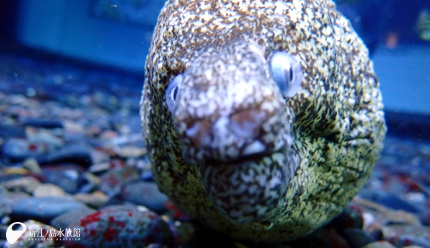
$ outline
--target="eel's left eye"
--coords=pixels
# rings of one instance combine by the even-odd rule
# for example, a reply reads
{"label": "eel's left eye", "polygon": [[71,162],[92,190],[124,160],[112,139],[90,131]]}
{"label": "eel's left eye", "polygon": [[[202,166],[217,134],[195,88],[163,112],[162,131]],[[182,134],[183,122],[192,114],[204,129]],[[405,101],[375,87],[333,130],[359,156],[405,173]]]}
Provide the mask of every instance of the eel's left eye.
{"label": "eel's left eye", "polygon": [[286,52],[280,51],[273,54],[270,61],[270,67],[272,76],[274,80],[277,84],[282,94],[287,97],[291,97],[295,95],[301,88],[301,83],[303,78],[302,69],[301,65],[295,57]]}
{"label": "eel's left eye", "polygon": [[182,76],[183,75],[179,74],[171,81],[166,91],[166,103],[170,111],[173,112],[176,102],[177,95],[179,90],[179,84],[182,80]]}

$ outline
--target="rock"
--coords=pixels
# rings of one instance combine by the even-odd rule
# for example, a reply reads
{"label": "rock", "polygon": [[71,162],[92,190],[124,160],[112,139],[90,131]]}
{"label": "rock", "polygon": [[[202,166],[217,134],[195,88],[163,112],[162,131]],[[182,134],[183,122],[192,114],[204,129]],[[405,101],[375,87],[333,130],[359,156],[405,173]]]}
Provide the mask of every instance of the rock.
{"label": "rock", "polygon": [[23,121],[23,124],[26,126],[30,126],[44,128],[52,129],[55,128],[63,128],[63,126],[62,122],[57,120],[41,119],[27,119]]}
{"label": "rock", "polygon": [[133,203],[126,201],[119,196],[118,195],[110,197],[108,201],[98,208],[100,209],[112,206],[119,205],[128,206],[137,207],[137,205]]}
{"label": "rock", "polygon": [[26,231],[19,237],[17,241],[13,244],[6,242],[4,247],[7,248],[35,247],[39,248],[43,248],[60,247],[62,238],[58,237],[59,231],[52,227],[33,220],[29,220],[22,223],[26,226]]}
{"label": "rock", "polygon": [[152,172],[148,170],[143,170],[145,171],[142,171],[141,175],[141,179],[144,181],[153,181],[153,176]]}
{"label": "rock", "polygon": [[14,174],[6,174],[0,173],[0,186],[1,186],[6,182],[13,180],[15,180],[23,177],[22,175]]}
{"label": "rock", "polygon": [[28,173],[29,171],[27,169],[19,167],[9,167],[7,168],[2,172],[6,175],[24,175]]}
{"label": "rock", "polygon": [[27,169],[32,173],[37,174],[41,174],[41,172],[42,172],[40,167],[36,160],[32,158],[25,160],[24,164],[23,162],[23,167]]}
{"label": "rock", "polygon": [[6,239],[7,226],[4,225],[0,225],[0,247],[5,247],[7,242]]}
{"label": "rock", "polygon": [[332,227],[322,227],[310,234],[297,240],[291,242],[292,247],[310,247],[314,248],[318,247],[331,248],[351,248],[351,247],[345,238]]}
{"label": "rock", "polygon": [[74,199],[83,203],[91,207],[98,208],[104,204],[109,200],[109,197],[107,195],[100,191],[96,191],[94,192],[89,194],[85,193],[79,193],[74,195]]}
{"label": "rock", "polygon": [[89,167],[88,171],[92,173],[100,173],[108,171],[110,168],[111,170],[111,164],[108,162],[104,162],[100,163],[94,164],[93,165]]}
{"label": "rock", "polygon": [[47,197],[51,196],[58,197],[66,196],[66,195],[65,191],[61,188],[53,184],[40,184],[34,189],[33,194],[34,197]]}
{"label": "rock", "polygon": [[99,164],[106,163],[108,162],[110,158],[108,153],[103,151],[93,149],[92,151],[91,149],[91,157],[93,162],[93,166],[92,164],[91,168],[95,165]]}
{"label": "rock", "polygon": [[95,92],[92,97],[93,103],[94,104],[110,112],[114,111],[114,110],[118,109],[119,104],[119,100],[114,96],[109,94],[103,93],[105,92],[97,91],[99,92]]}
{"label": "rock", "polygon": [[42,168],[42,175],[44,176],[46,183],[51,183],[56,185],[62,188],[66,192],[70,194],[74,194],[74,193],[78,192],[80,186],[83,180],[83,176],[82,175],[84,171],[80,167],[73,165],[63,165],[61,166],[46,166]]}
{"label": "rock", "polygon": [[172,234],[167,223],[162,220],[158,215],[146,209],[127,206],[111,206],[89,215],[72,224],[69,228],[80,228],[81,238],[79,241],[65,241],[66,247],[72,246],[81,247],[127,247],[131,248],[136,247],[145,247],[150,244],[156,244],[169,246],[173,246],[173,241]]}
{"label": "rock", "polygon": [[175,221],[176,220],[182,222],[187,222],[191,221],[191,217],[187,214],[179,209],[169,200],[168,199],[165,205],[168,211]]}
{"label": "rock", "polygon": [[38,158],[41,157],[42,159],[44,154],[55,153],[55,149],[56,150],[63,145],[63,141],[58,138],[47,132],[39,132],[34,130],[32,131],[28,131],[28,139],[16,138],[12,138],[7,140],[3,146],[3,154],[11,161],[21,161],[27,158]]}
{"label": "rock", "polygon": [[19,191],[6,191],[0,194],[1,197],[7,199],[5,198],[12,200],[12,202],[15,202],[24,199],[32,197],[27,193]]}
{"label": "rock", "polygon": [[154,181],[153,176],[151,169],[151,162],[150,162],[148,157],[142,157],[137,161],[137,165],[139,169],[140,168],[142,172],[141,173],[141,179],[144,181]]}
{"label": "rock", "polygon": [[90,183],[96,186],[100,185],[101,181],[99,177],[91,173],[85,173],[84,175],[86,180]]}
{"label": "rock", "polygon": [[346,239],[349,244],[350,244],[351,248],[360,248],[372,242],[373,241],[369,235],[364,231],[360,229],[354,228],[348,228],[342,232],[343,235]]}
{"label": "rock", "polygon": [[36,145],[34,145],[30,144],[27,140],[19,138],[11,138],[6,141],[3,145],[2,152],[3,155],[11,161],[19,161],[23,160],[28,157],[32,156],[36,156],[39,152],[42,152],[41,148],[40,148]]}
{"label": "rock", "polygon": [[85,206],[86,207],[83,207],[66,212],[56,217],[50,222],[51,226],[52,226],[58,229],[64,229],[71,225],[78,220],[83,218],[86,216],[96,212],[96,211],[92,209]]}
{"label": "rock", "polygon": [[363,221],[362,211],[359,205],[353,201],[349,205],[345,210],[334,219],[331,221],[330,225],[334,227],[340,232],[343,230],[350,228],[361,229],[363,226]]}
{"label": "rock", "polygon": [[392,225],[387,225],[382,228],[384,238],[388,241],[393,244],[397,247],[401,247],[413,245],[425,247],[429,247],[430,243],[430,227],[420,226],[413,226],[407,225],[396,224]]}
{"label": "rock", "polygon": [[376,241],[378,242],[374,242],[366,245],[361,248],[397,248],[390,243],[386,241]]}
{"label": "rock", "polygon": [[195,228],[193,224],[189,223],[184,223],[177,221],[171,225],[171,228],[174,239],[174,243],[177,244],[184,244],[190,240],[192,240],[191,239],[195,233]]}
{"label": "rock", "polygon": [[145,148],[129,145],[128,146],[116,147],[113,148],[114,152],[120,156],[126,158],[130,158],[130,157],[134,158],[142,156],[146,154],[147,154],[147,150]]}
{"label": "rock", "polygon": [[124,147],[131,144],[135,144],[140,142],[142,141],[141,136],[141,135],[138,131],[138,133],[127,135],[116,136],[114,137],[110,140],[110,144],[114,147]]}
{"label": "rock", "polygon": [[91,151],[91,148],[84,145],[69,145],[64,147],[57,151],[49,153],[49,154],[43,157],[39,157],[38,160],[39,164],[44,165],[50,164],[54,164],[71,163],[81,165],[86,168],[90,166],[92,163],[90,151]]}
{"label": "rock", "polygon": [[425,225],[430,226],[430,199],[429,197],[423,205],[425,208],[421,215],[421,219],[424,226]]}
{"label": "rock", "polygon": [[17,201],[13,203],[11,218],[15,220],[20,221],[29,219],[33,219],[41,221],[47,223],[54,218],[66,212],[73,210],[77,208],[85,207],[85,205],[70,198],[64,197],[38,197],[36,198],[28,198]]}
{"label": "rock", "polygon": [[43,152],[45,154],[55,151],[59,149],[64,146],[64,141],[60,138],[54,135],[55,134],[51,131],[47,131],[43,129],[32,128],[28,127],[27,129],[27,133],[28,139],[32,144],[38,144],[42,145],[44,149]]}
{"label": "rock", "polygon": [[117,194],[120,193],[123,184],[125,184],[128,182],[136,180],[139,178],[139,174],[138,170],[132,167],[124,167],[116,169],[112,169],[100,176],[100,190],[107,194],[109,197]]}
{"label": "rock", "polygon": [[70,120],[65,120],[63,121],[64,129],[64,136],[66,136],[65,140],[69,141],[73,140],[73,138],[71,139],[67,138],[67,136],[79,135],[78,136],[85,134],[86,131],[88,132],[88,129],[86,130],[85,127],[80,123],[76,121]]}
{"label": "rock", "polygon": [[25,128],[24,126],[20,125],[2,124],[1,122],[0,127],[0,137],[1,137],[6,140],[13,138],[19,138],[23,139],[26,137]]}
{"label": "rock", "polygon": [[401,210],[413,213],[418,213],[419,211],[416,207],[404,200],[393,194],[377,193],[375,193],[373,199],[372,197],[372,201],[376,202],[389,208],[395,210]]}
{"label": "rock", "polygon": [[421,225],[420,221],[416,215],[400,210],[391,210],[377,203],[373,202],[363,199],[359,198],[355,198],[354,201],[359,205],[363,212],[364,220],[364,229],[370,233],[373,230],[367,230],[375,225],[380,226],[384,226],[391,223],[402,223],[406,225]]}
{"label": "rock", "polygon": [[9,190],[20,191],[30,193],[32,193],[35,188],[40,184],[39,180],[38,180],[33,177],[22,177],[14,179],[1,183],[2,186]]}
{"label": "rock", "polygon": [[0,187],[0,219],[9,215],[12,211],[13,200],[9,198],[9,192],[5,189],[2,187]]}
{"label": "rock", "polygon": [[154,211],[159,212],[164,212],[166,209],[166,204],[167,198],[164,194],[159,191],[158,187],[155,183],[151,182],[134,182],[124,186],[121,192],[121,196],[123,199],[136,204],[144,206]]}

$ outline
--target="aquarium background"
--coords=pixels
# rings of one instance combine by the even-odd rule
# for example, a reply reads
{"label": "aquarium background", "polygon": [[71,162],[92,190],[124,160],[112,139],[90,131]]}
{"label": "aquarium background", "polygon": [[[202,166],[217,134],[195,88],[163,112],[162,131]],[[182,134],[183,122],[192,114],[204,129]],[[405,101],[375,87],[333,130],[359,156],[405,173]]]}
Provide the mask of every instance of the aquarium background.
{"label": "aquarium background", "polygon": [[[146,149],[141,140],[139,103],[144,77],[145,60],[158,14],[164,3],[160,0],[13,0],[0,0],[0,239],[7,247],[22,247],[39,242],[54,245],[66,245],[77,241],[89,246],[102,244],[100,239],[88,237],[84,233],[70,232],[70,241],[41,239],[37,240],[26,232],[18,246],[8,245],[5,240],[8,225],[15,221],[24,222],[36,230],[53,228],[74,230],[78,225],[75,221],[86,218],[98,210],[102,210],[97,221],[110,221],[113,215],[118,221],[112,227],[99,227],[112,241],[123,232],[138,230],[136,240],[143,242],[176,245],[190,239],[192,230],[204,238],[193,238],[187,243],[197,247],[212,242],[230,245],[231,240],[220,241],[219,236],[197,225],[191,224],[185,214],[174,208],[158,190],[153,181]],[[430,247],[430,132],[430,0],[346,0],[337,2],[339,10],[347,16],[368,47],[380,82],[385,106],[388,132],[384,150],[373,177],[350,209],[360,209],[359,216],[352,210],[343,215],[353,220],[350,233],[336,226],[334,233],[324,234],[351,247],[385,241],[396,247],[411,245]],[[329,242],[320,236],[311,237],[315,243]],[[139,218],[126,218],[124,211],[134,212]],[[148,207],[149,211],[141,211],[131,207],[136,205]],[[147,224],[147,230],[138,229]]]}

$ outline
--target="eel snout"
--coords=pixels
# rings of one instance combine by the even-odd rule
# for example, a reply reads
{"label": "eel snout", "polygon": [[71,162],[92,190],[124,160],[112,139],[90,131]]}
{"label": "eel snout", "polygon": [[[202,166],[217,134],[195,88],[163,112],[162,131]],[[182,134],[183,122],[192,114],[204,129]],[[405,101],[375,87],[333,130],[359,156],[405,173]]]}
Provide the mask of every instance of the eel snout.
{"label": "eel snout", "polygon": [[214,161],[224,162],[235,161],[248,157],[270,152],[275,149],[275,143],[268,136],[275,138],[279,132],[282,125],[277,119],[281,119],[282,111],[269,112],[259,109],[248,109],[225,116],[221,116],[212,120],[206,119],[188,120],[187,125],[188,127],[183,134],[183,142],[188,145],[195,148],[200,151],[201,156],[198,158],[199,162]]}
{"label": "eel snout", "polygon": [[[184,110],[180,104],[175,110],[175,121],[183,146],[184,159],[194,163],[201,164],[234,163],[254,157],[272,153],[287,145],[289,134],[285,134],[285,123],[286,113],[284,100],[276,88],[271,89],[263,84],[259,85],[253,82],[237,83],[232,82],[221,89],[216,90],[211,96],[205,96],[206,101],[204,105],[194,109],[192,104],[184,105]],[[207,94],[208,90],[193,94],[187,94],[197,96]],[[190,98],[187,102],[192,102],[195,100]],[[182,97],[178,93],[178,99]],[[259,97],[254,96],[259,93]]]}

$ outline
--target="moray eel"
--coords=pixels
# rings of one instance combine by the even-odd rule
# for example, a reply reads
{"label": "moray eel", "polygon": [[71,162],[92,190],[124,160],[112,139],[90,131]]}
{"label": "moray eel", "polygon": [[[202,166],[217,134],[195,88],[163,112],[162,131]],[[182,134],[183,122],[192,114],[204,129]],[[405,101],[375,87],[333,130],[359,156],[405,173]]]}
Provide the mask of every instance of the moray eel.
{"label": "moray eel", "polygon": [[378,158],[386,132],[381,93],[366,47],[331,0],[204,0],[200,1],[168,0],[161,12],[154,33],[146,64],[146,76],[141,103],[142,125],[146,143],[151,150],[152,171],[159,187],[175,205],[209,227],[238,239],[271,242],[287,241],[306,235],[334,218],[359,190],[369,177]]}

